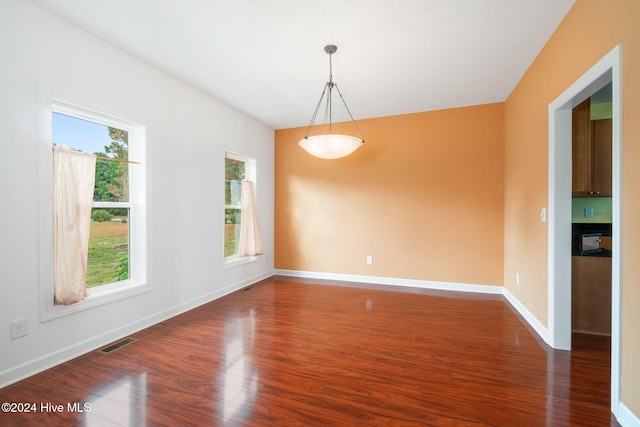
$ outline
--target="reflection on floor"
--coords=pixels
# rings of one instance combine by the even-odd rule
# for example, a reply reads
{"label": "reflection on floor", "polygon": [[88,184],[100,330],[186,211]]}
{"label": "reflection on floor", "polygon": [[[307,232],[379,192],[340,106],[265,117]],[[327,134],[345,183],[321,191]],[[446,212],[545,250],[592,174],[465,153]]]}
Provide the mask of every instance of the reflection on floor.
{"label": "reflection on floor", "polygon": [[135,334],[137,341],[107,355],[95,351],[0,390],[0,402],[34,403],[36,410],[29,413],[0,413],[0,425],[110,425],[133,426],[156,425],[310,426],[377,425],[421,426],[520,426],[617,425],[609,411],[609,339],[576,334],[573,352],[551,350],[543,343],[501,296],[383,287],[351,283],[332,283],[274,277]]}

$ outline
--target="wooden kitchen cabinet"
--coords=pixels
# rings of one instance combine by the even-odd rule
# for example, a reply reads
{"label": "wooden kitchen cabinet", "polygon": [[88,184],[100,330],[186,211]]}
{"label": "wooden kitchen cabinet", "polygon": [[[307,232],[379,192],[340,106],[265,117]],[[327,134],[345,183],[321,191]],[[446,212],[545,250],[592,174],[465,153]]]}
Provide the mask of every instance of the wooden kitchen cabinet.
{"label": "wooden kitchen cabinet", "polygon": [[593,164],[592,175],[594,196],[605,197],[612,197],[612,119],[605,119],[603,120],[591,120],[591,126],[593,141]]}
{"label": "wooden kitchen cabinet", "polygon": [[612,119],[596,120],[590,120],[590,100],[588,99],[574,108],[572,112],[572,193],[573,197],[611,197],[612,193]]}
{"label": "wooden kitchen cabinet", "polygon": [[572,256],[572,330],[576,332],[604,335],[611,335],[611,296],[612,292],[611,287],[612,261],[611,257],[581,256]]}

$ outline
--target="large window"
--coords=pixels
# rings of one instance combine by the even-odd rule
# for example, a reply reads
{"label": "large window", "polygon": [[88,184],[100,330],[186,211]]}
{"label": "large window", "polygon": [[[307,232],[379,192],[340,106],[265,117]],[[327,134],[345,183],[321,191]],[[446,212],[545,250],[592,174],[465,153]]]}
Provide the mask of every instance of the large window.
{"label": "large window", "polygon": [[242,180],[255,180],[255,160],[249,158],[235,153],[225,152],[225,204],[224,227],[224,253],[225,261],[233,261],[238,259],[238,255],[242,208]]}
{"label": "large window", "polygon": [[[50,318],[141,292],[148,289],[146,281],[146,256],[145,149],[145,128],[138,124],[57,101],[53,101],[51,117],[52,166],[48,191],[52,192],[53,236],[51,256],[53,260],[53,289],[45,288],[44,319]],[[69,238],[73,233],[60,225],[61,205],[67,201],[65,194],[70,194],[64,186],[71,178],[89,183],[83,193],[89,206],[82,211],[87,213],[78,216],[78,221],[88,225],[80,227],[88,238]],[[59,284],[74,281],[84,285],[83,297],[68,302],[59,300]],[[81,157],[90,159],[96,170],[89,168],[89,175],[68,175],[74,161],[64,164],[70,152],[70,159]],[[74,253],[69,263],[59,262],[66,254],[66,247],[68,242],[86,242],[87,248],[82,250],[80,256]],[[84,282],[75,280],[77,268],[83,270]],[[71,212],[71,221],[65,218],[66,224],[74,223],[73,217],[76,213]],[[61,275],[61,264],[67,270]],[[82,256],[86,262],[75,261]],[[92,191],[89,184],[95,179]]]}
{"label": "large window", "polygon": [[128,131],[92,121],[81,119],[70,115],[53,112],[52,121],[52,144],[65,145],[74,150],[96,155],[93,207],[91,214],[86,277],[86,286],[89,288],[122,281],[129,279],[129,228],[131,204],[129,198],[129,170],[137,165],[129,163],[129,142]]}

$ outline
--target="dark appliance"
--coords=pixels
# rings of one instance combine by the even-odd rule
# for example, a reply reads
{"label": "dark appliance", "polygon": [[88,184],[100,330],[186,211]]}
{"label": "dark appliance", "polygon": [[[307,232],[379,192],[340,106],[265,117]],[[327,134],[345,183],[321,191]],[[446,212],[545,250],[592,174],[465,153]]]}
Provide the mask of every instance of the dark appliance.
{"label": "dark appliance", "polygon": [[611,223],[574,223],[572,227],[572,256],[590,256],[611,257]]}

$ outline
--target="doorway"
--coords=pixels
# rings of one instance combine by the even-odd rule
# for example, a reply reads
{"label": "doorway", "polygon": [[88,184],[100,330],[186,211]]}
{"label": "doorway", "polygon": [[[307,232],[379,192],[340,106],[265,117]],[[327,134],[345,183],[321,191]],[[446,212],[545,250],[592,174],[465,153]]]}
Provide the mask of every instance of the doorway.
{"label": "doorway", "polygon": [[594,94],[608,84],[612,84],[613,137],[612,148],[612,292],[611,347],[611,409],[614,415],[618,414],[620,378],[620,271],[621,249],[621,166],[621,46],[618,45],[558,97],[549,106],[549,202],[548,248],[548,342],[553,348],[571,350],[571,250],[571,232],[572,154],[571,133],[572,109]]}

